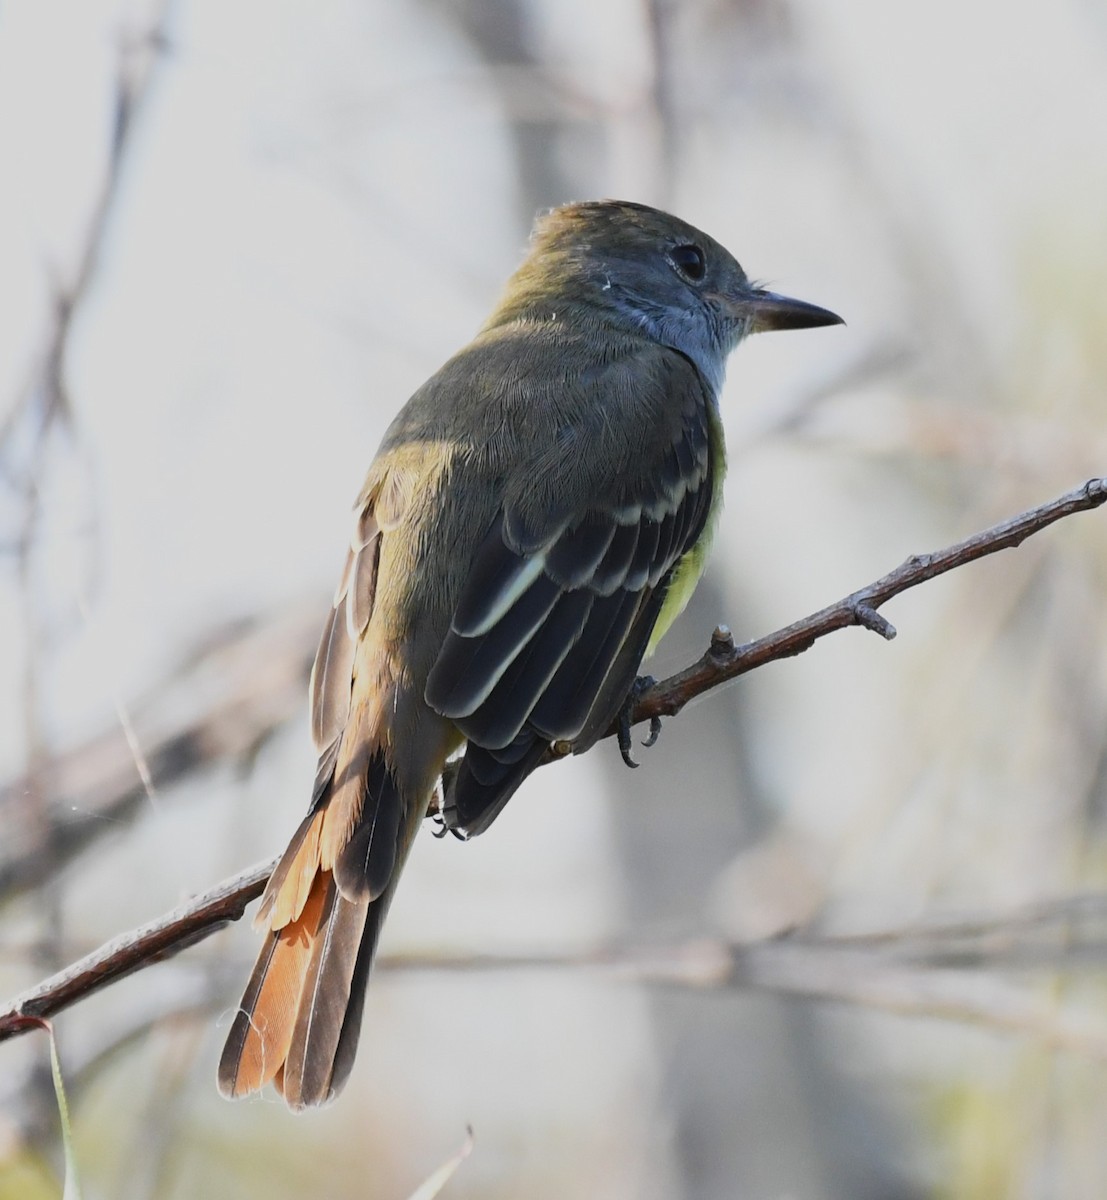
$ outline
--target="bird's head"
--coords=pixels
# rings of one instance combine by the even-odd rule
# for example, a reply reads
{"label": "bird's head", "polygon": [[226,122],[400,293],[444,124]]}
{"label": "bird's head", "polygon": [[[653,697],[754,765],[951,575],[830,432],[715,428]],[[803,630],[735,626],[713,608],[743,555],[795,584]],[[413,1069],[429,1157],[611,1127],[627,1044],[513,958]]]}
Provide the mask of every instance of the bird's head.
{"label": "bird's head", "polygon": [[717,386],[727,356],[747,334],[776,329],[798,329],[841,323],[841,318],[829,310],[765,290],[752,283],[734,257],[712,237],[670,214],[637,203],[607,200],[566,205],[548,212],[537,221],[527,258],[509,282],[506,293],[490,324],[521,317],[542,320],[561,315],[631,329],[689,356]]}

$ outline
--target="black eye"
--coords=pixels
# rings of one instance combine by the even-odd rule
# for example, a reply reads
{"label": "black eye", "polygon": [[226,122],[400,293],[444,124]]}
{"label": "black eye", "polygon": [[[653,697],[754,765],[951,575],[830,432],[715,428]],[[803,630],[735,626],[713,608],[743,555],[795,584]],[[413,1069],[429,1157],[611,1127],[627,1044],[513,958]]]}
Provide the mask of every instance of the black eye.
{"label": "black eye", "polygon": [[703,251],[693,243],[675,246],[670,252],[670,260],[680,273],[693,282],[698,282],[703,279],[706,271],[706,260]]}

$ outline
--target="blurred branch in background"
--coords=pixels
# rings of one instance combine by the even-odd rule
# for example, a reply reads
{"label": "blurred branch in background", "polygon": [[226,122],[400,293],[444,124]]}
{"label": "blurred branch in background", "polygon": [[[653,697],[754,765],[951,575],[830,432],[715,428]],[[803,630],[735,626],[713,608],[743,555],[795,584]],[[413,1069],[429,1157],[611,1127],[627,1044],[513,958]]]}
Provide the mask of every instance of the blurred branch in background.
{"label": "blurred branch in background", "polygon": [[[71,613],[60,621],[44,599],[50,591],[42,586],[44,551],[42,535],[50,497],[59,489],[83,490],[82,519],[91,549],[85,578],[78,583],[77,607],[84,606],[99,549],[96,506],[92,484],[95,466],[81,442],[70,401],[67,373],[73,327],[92,289],[119,197],[133,131],[166,45],[164,28],[169,4],[159,2],[140,18],[134,17],[116,30],[116,58],[111,123],[98,190],[93,195],[69,262],[50,263],[47,303],[40,343],[31,349],[26,377],[4,408],[0,423],[0,487],[11,495],[12,529],[0,535],[6,551],[9,543],[23,639],[19,689],[26,773],[18,790],[0,804],[0,815],[6,828],[5,845],[28,852],[36,883],[56,876],[64,861],[50,783],[40,773],[50,756],[44,718],[43,660],[62,629],[71,625]],[[39,898],[34,962],[57,965],[63,958],[64,930],[61,889],[45,889]],[[42,1065],[29,1072],[20,1097],[29,1128],[41,1128],[52,1106],[52,1085]]]}
{"label": "blurred branch in background", "polygon": [[[1015,545],[1058,520],[1107,502],[1107,478],[1099,478],[942,551],[910,557],[900,568],[817,613],[747,646],[735,647],[729,633],[716,629],[710,649],[697,664],[653,686],[636,708],[634,721],[679,712],[690,700],[753,668],[804,652],[825,635],[850,625],[862,625],[890,639],[896,631],[876,610],[895,595],[957,567]],[[192,679],[178,685],[193,702],[182,714],[169,705],[173,717],[145,740],[152,778],[161,782],[223,756],[245,753],[288,715],[304,672],[304,639],[301,619],[271,634],[250,632],[216,660],[222,669],[211,676],[225,687],[214,699]],[[0,1041],[26,1030],[25,1017],[49,1017],[116,980],[194,944],[241,916],[247,904],[260,894],[275,859],[232,878],[160,920],[116,939],[16,1000],[0,1017]],[[114,750],[100,739],[59,764],[53,781],[70,806],[74,799],[65,786],[83,788],[79,806],[99,815],[128,813],[138,793],[116,742]],[[17,851],[6,870],[9,891],[20,885],[17,864],[27,870],[24,887],[38,882],[35,860],[26,861]],[[59,849],[72,856],[90,842],[95,823],[83,823],[70,831]],[[720,982],[750,981],[734,952]],[[9,791],[18,794],[24,782],[18,780]]]}
{"label": "blurred branch in background", "polygon": [[[52,634],[44,619],[35,561],[44,495],[48,490],[57,435],[64,434],[77,442],[66,382],[68,349],[74,320],[93,283],[121,185],[128,146],[139,111],[149,91],[157,63],[166,46],[164,28],[167,5],[160,5],[145,25],[128,28],[118,33],[113,125],[99,192],[92,200],[86,226],[71,267],[55,271],[51,292],[52,304],[40,346],[34,356],[29,376],[0,424],[0,479],[19,498],[21,511],[12,538],[26,635],[22,682],[27,774],[11,797],[13,823],[26,839],[37,842],[37,853],[48,858],[55,844],[56,824],[48,810],[49,789],[38,773],[48,754],[40,727],[39,653]],[[40,866],[40,876],[61,864]]]}
{"label": "blurred branch in background", "polygon": [[[621,982],[693,989],[739,988],[861,1005],[905,1016],[925,1016],[982,1025],[998,1032],[1033,1035],[1052,1048],[1074,1051],[1107,1063],[1107,1021],[1100,1012],[1066,1013],[1032,982],[1001,983],[988,975],[1011,972],[1101,969],[1107,961],[1107,892],[1070,896],[1017,911],[850,935],[822,935],[801,929],[761,940],[738,942],[708,936],[671,943],[615,944],[557,953],[486,954],[450,953],[381,955],[377,971],[487,971],[580,968],[602,971]],[[241,916],[247,904],[261,894],[275,858],[243,872],[141,929],[122,935],[14,1001],[0,1015],[0,1042],[30,1030],[28,1019],[53,1016],[96,991],[199,942]],[[211,1002],[219,1000],[220,990],[212,989]]]}
{"label": "blurred branch in background", "polygon": [[284,612],[266,622],[220,630],[207,639],[208,645],[148,698],[133,705],[133,727],[146,766],[140,770],[128,740],[117,726],[65,754],[38,763],[32,771],[0,789],[0,819],[13,813],[31,787],[42,791],[44,819],[30,835],[14,818],[0,850],[0,903],[40,885],[60,868],[116,831],[140,811],[149,786],[160,789],[194,771],[221,761],[245,759],[301,707],[318,634],[319,606],[305,605]]}

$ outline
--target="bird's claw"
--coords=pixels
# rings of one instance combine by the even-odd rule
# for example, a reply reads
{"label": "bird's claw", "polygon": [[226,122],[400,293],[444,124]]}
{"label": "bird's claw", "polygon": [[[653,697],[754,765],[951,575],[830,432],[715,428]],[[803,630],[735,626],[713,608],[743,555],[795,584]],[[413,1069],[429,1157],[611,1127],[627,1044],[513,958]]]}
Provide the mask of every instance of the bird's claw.
{"label": "bird's claw", "polygon": [[437,839],[443,839],[447,834],[451,834],[459,840],[468,840],[457,824],[457,809],[451,806],[431,815],[433,825],[432,834]]}
{"label": "bird's claw", "polygon": [[460,760],[450,760],[445,764],[440,781],[436,789],[437,809],[430,816],[435,827],[432,831],[434,837],[441,839],[450,833],[460,840],[467,840],[466,835],[461,831],[457,807],[453,802],[453,788],[456,778]]}
{"label": "bird's claw", "polygon": [[661,733],[662,723],[660,716],[655,715],[650,718],[649,727],[649,735],[642,741],[642,746],[646,748],[652,748],[657,742]]}
{"label": "bird's claw", "polygon": [[[628,767],[636,769],[640,764],[632,756],[631,721],[634,709],[640,697],[657,682],[652,676],[638,676],[632,685],[617,718],[617,741],[622,759]],[[641,743],[646,749],[655,745],[661,732],[661,718],[657,716],[650,717],[648,737]]]}

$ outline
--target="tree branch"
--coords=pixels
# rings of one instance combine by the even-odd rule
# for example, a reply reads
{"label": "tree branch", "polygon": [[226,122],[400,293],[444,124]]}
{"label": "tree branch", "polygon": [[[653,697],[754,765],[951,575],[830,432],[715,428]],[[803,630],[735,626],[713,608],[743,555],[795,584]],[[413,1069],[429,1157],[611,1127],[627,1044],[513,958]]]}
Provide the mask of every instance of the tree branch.
{"label": "tree branch", "polygon": [[[1107,478],[1096,478],[1054,500],[1023,513],[944,550],[911,557],[897,569],[834,604],[765,638],[736,648],[727,630],[716,630],[708,650],[698,662],[650,689],[635,708],[635,721],[677,713],[692,698],[770,661],[797,655],[834,630],[859,624],[892,638],[896,630],[876,611],[893,596],[946,572],[1006,548],[1011,548],[1059,519],[1100,506],[1107,500]],[[276,859],[246,870],[154,922],[120,936],[10,1002],[0,1013],[0,1041],[24,1031],[27,1016],[48,1017],[131,973],[189,947],[242,915],[247,904],[260,894]],[[841,971],[834,970],[832,987],[825,972],[790,975],[789,960],[768,959],[771,969],[755,970],[751,950],[769,952],[770,942],[758,947],[739,947],[719,942],[703,944],[709,952],[691,970],[639,971],[639,977],[687,984],[696,978],[734,986],[768,986],[777,990],[858,1000],[841,981]],[[1005,1022],[1012,1028],[1034,1028],[1035,1014],[1021,1008]],[[903,1011],[905,992],[893,987],[890,1000],[874,1002]],[[569,960],[523,958],[502,964],[516,967]],[[935,1002],[934,1012],[956,1015],[958,1007]],[[1095,1041],[1096,1051],[1107,1056],[1106,1038]],[[683,959],[679,952],[668,957],[669,964]],[[495,965],[499,960],[465,960]],[[566,749],[555,746],[555,757]],[[438,968],[450,964],[438,958]]]}
{"label": "tree branch", "polygon": [[657,717],[676,715],[692,699],[764,664],[803,653],[826,635],[848,626],[861,625],[890,640],[896,636],[896,630],[877,610],[891,598],[926,581],[1004,549],[1015,548],[1027,538],[1063,518],[1098,507],[1107,502],[1107,477],[1095,478],[1057,498],[1022,513],[943,550],[909,557],[902,565],[872,583],[813,614],[759,640],[735,646],[731,634],[724,626],[716,630],[707,651],[697,662],[650,688],[640,699],[633,713],[634,724]]}
{"label": "tree branch", "polygon": [[246,906],[260,894],[278,859],[274,858],[247,869],[156,920],[119,936],[14,999],[0,1015],[0,1041],[27,1030],[26,1017],[47,1018],[135,971],[165,959],[202,940],[242,916]]}

